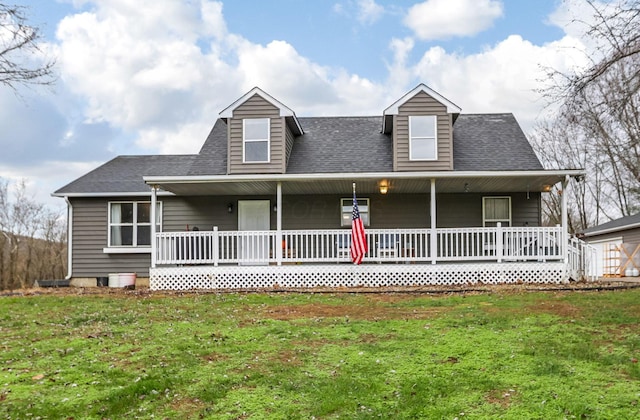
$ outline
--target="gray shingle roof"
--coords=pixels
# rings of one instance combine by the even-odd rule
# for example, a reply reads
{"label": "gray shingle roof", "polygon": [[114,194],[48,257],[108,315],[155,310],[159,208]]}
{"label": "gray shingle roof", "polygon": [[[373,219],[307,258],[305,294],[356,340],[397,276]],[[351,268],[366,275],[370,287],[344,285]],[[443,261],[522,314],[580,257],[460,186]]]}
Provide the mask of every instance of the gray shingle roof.
{"label": "gray shingle roof", "polygon": [[347,172],[392,172],[392,143],[390,135],[381,134],[382,117],[326,117],[322,118],[299,118],[305,134],[295,139],[286,173],[324,173]]}
{"label": "gray shingle roof", "polygon": [[595,236],[601,233],[605,233],[620,231],[634,227],[640,226],[640,213],[633,215],[624,217],[586,229],[583,233],[587,236]]}
{"label": "gray shingle roof", "polygon": [[145,155],[141,156],[119,156],[104,164],[56,191],[54,194],[58,195],[90,193],[111,193],[136,192],[149,193],[151,188],[143,182],[143,176],[162,175],[184,175],[185,171],[190,167],[195,155]]}
{"label": "gray shingle roof", "polygon": [[[393,156],[391,135],[381,133],[382,121],[381,117],[311,117],[299,119],[305,133],[295,139],[286,173],[298,174],[309,173],[364,172],[392,172]],[[73,193],[149,192],[149,187],[142,181],[144,176],[225,175],[227,168],[227,124],[218,118],[198,155],[174,155],[120,156],[106,163],[55,192],[58,196]],[[539,170],[543,168],[516,120],[512,114],[460,114],[454,125],[454,171],[494,171]]]}
{"label": "gray shingle roof", "polygon": [[513,114],[507,113],[503,114],[460,114],[454,125],[454,171],[503,171],[526,170],[543,170],[542,166]]}
{"label": "gray shingle roof", "polygon": [[189,171],[186,175],[222,175],[226,173],[227,169],[227,125],[222,119],[218,119],[214,125],[197,156],[195,156]]}

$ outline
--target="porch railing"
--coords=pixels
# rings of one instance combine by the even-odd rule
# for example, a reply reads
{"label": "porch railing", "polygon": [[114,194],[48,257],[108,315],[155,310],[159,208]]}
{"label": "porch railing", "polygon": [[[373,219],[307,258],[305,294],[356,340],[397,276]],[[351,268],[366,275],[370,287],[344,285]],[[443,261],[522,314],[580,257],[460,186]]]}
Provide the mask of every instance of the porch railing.
{"label": "porch railing", "polygon": [[568,243],[568,266],[571,278],[575,280],[583,280],[592,281],[596,280],[597,276],[596,262],[597,254],[595,247],[583,241],[576,238],[571,238]]}
{"label": "porch railing", "polygon": [[[561,260],[565,252],[561,227],[492,227],[488,228],[477,228],[435,229],[435,239],[431,229],[367,229],[366,234],[369,251],[364,257],[363,262],[429,262],[436,263],[440,261],[532,261]],[[351,231],[346,229],[324,230],[246,231],[220,231],[215,228],[211,231],[181,232],[162,232],[156,234],[156,265],[204,264],[222,264],[313,263],[331,263],[350,262],[350,247]]]}

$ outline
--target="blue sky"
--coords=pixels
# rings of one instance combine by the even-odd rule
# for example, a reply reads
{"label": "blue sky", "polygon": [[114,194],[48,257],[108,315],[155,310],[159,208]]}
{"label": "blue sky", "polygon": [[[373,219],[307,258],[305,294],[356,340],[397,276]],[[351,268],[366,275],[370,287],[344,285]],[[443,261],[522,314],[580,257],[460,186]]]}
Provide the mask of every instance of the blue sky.
{"label": "blue sky", "polygon": [[253,87],[258,85],[301,115],[380,115],[387,106],[422,81],[462,108],[463,112],[513,112],[529,135],[545,113],[545,102],[536,90],[546,87],[544,68],[564,70],[584,65],[589,49],[571,19],[589,14],[583,0],[438,0],[416,1],[346,0],[316,1],[282,0],[267,1],[155,0],[14,0],[10,3],[24,5],[30,22],[40,27],[45,35],[43,49],[57,57],[59,80],[54,89],[36,87],[20,90],[19,95],[0,87],[0,178],[25,179],[40,200],[63,207],[62,200],[49,198],[50,193],[119,154],[196,153],[221,110]]}

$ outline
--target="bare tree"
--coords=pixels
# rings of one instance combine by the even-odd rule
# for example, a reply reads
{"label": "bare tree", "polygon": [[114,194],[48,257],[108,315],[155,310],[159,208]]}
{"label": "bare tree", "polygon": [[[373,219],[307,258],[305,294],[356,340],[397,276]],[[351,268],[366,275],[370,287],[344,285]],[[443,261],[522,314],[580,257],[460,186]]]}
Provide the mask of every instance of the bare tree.
{"label": "bare tree", "polygon": [[46,208],[43,204],[37,202],[29,196],[25,181],[17,182],[13,187],[13,194],[10,194],[9,183],[0,179],[0,289],[11,289],[31,287],[36,279],[44,279],[59,278],[64,275],[66,262],[64,257],[66,253],[66,232],[64,220],[59,214]]}
{"label": "bare tree", "polygon": [[56,79],[54,69],[56,62],[54,58],[48,57],[39,44],[41,34],[38,28],[27,24],[24,7],[12,6],[0,2],[0,83],[15,90],[18,85],[27,85],[31,84],[50,85],[54,83]]}
{"label": "bare tree", "polygon": [[[574,223],[578,230],[616,217],[630,215],[640,210],[640,0],[622,0],[615,2],[586,1],[593,12],[592,20],[578,22],[584,24],[586,41],[597,48],[588,68],[572,73],[551,72],[557,85],[545,92],[547,97],[560,106],[554,122],[538,129],[535,136],[536,150],[547,165],[558,167],[584,168],[587,172],[586,184],[576,187]],[[549,206],[558,205],[550,201]],[[551,214],[558,209],[550,209]]]}

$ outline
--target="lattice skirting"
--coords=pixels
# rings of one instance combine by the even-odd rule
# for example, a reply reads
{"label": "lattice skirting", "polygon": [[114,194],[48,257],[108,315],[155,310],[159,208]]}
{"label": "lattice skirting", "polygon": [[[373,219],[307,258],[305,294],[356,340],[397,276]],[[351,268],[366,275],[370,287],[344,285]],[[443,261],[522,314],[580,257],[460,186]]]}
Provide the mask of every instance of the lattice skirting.
{"label": "lattice skirting", "polygon": [[392,264],[370,265],[302,265],[280,266],[191,266],[150,268],[150,289],[155,290],[226,289],[240,290],[249,289],[303,288],[324,287],[362,287],[452,285],[479,284],[535,283],[559,283],[569,281],[565,264],[558,262],[507,262],[503,263],[475,263],[434,265],[426,264],[418,265]]}

